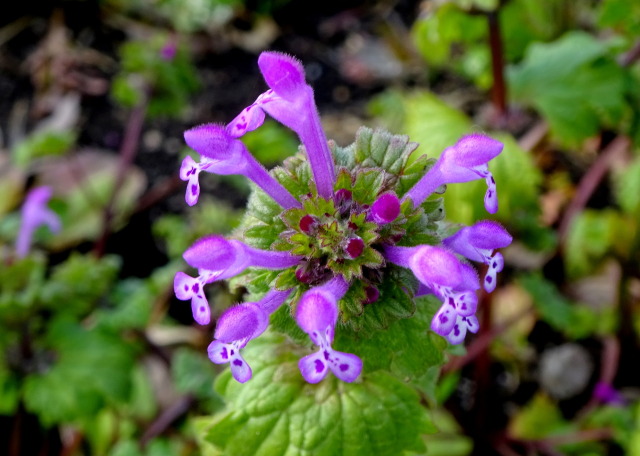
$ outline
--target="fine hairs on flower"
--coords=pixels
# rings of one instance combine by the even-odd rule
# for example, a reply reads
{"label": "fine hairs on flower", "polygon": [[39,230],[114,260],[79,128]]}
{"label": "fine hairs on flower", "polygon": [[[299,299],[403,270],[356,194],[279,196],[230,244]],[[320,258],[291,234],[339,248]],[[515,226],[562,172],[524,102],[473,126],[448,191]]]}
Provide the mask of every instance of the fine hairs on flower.
{"label": "fine hairs on flower", "polygon": [[[470,134],[444,150],[437,160],[420,157],[413,165],[407,160],[418,145],[401,136],[362,127],[352,145],[342,149],[326,139],[315,103],[313,89],[306,83],[303,65],[293,57],[275,52],[263,52],[257,62],[269,88],[227,125],[207,124],[185,131],[185,141],[199,156],[198,161],[188,155],[183,161],[179,176],[187,182],[186,203],[192,206],[198,202],[200,172],[243,175],[255,184],[243,225],[231,240],[215,234],[197,240],[183,255],[188,265],[198,270],[195,277],[178,271],[173,285],[178,299],[191,301],[194,318],[201,326],[211,323],[211,312],[204,289],[208,283],[229,279],[254,283],[257,300],[230,307],[219,317],[208,353],[212,363],[229,363],[233,377],[242,384],[252,378],[252,370],[240,350],[267,330],[272,315],[282,306],[289,306],[288,314],[318,350],[300,358],[298,365],[304,380],[318,384],[330,372],[344,382],[354,382],[363,374],[363,360],[355,353],[344,353],[333,348],[337,332],[366,330],[371,312],[390,320],[399,318],[390,301],[399,299],[412,305],[417,297],[431,293],[443,303],[432,319],[430,329],[452,344],[462,343],[467,333],[479,331],[477,292],[482,284],[487,293],[494,290],[505,261],[497,250],[510,245],[512,238],[499,223],[487,220],[456,229],[445,222],[441,201],[436,198],[444,185],[480,180],[486,181],[485,209],[492,214],[498,211],[496,184],[487,164],[502,152],[503,144],[483,134]],[[301,151],[270,172],[256,160],[240,139],[263,124],[267,114],[299,135]],[[400,299],[390,292],[390,284],[407,271],[412,273]],[[487,271],[481,281],[470,261],[485,264]]]}

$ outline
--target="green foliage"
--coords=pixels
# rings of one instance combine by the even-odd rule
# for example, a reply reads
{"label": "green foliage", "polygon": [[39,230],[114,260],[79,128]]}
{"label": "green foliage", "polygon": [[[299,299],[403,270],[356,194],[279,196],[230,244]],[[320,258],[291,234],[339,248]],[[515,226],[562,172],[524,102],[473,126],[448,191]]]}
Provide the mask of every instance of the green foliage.
{"label": "green foliage", "polygon": [[43,130],[32,134],[16,145],[12,152],[12,157],[15,165],[22,168],[26,167],[34,160],[38,158],[53,156],[61,156],[68,152],[73,146],[76,140],[76,133],[72,131]]}
{"label": "green foliage", "polygon": [[[555,241],[551,233],[540,226],[538,215],[540,210],[538,201],[542,177],[529,154],[520,148],[511,135],[501,134],[493,135],[506,145],[503,152],[489,164],[497,184],[500,205],[496,218],[510,227],[518,239],[530,246],[539,249],[549,249],[554,245]],[[461,112],[448,105],[432,93],[420,91],[413,91],[402,96],[405,124],[402,129],[413,140],[420,144],[410,158],[414,161],[423,156],[436,157],[446,148],[454,144],[459,138],[474,131],[473,123]],[[444,197],[445,212],[449,221],[458,223],[471,224],[487,217],[482,196],[486,189],[485,183],[479,180],[461,185],[448,185]]]}
{"label": "green foliage", "polygon": [[44,307],[54,310],[61,306],[65,306],[65,315],[82,317],[92,310],[97,300],[105,295],[112,285],[120,266],[119,258],[111,255],[100,259],[90,256],[73,254],[68,260],[54,268],[49,279],[42,289],[41,294],[42,303]]}
{"label": "green foliage", "polygon": [[630,42],[640,35],[640,3],[636,2],[630,2],[626,0],[603,0],[599,6],[598,15],[598,26],[605,28],[612,28],[617,31],[630,38]]}
{"label": "green foliage", "polygon": [[176,351],[173,356],[171,368],[175,386],[180,393],[189,393],[200,399],[208,402],[208,408],[210,411],[221,408],[222,402],[218,395],[214,392],[213,385],[213,380],[215,377],[215,372],[214,365],[202,354],[186,348],[183,348]]}
{"label": "green foliage", "polygon": [[538,393],[514,419],[510,425],[510,430],[513,436],[517,438],[532,439],[539,439],[547,437],[547,436],[564,432],[570,429],[570,425],[562,416],[561,412],[551,399],[544,395]]}
{"label": "green foliage", "polygon": [[569,231],[566,243],[566,269],[569,276],[573,278],[585,276],[596,271],[606,256],[617,250],[622,255],[628,254],[627,249],[632,243],[637,220],[623,218],[619,213],[611,209],[607,209],[599,211],[586,210],[575,217]]}
{"label": "green foliage", "polygon": [[174,262],[155,270],[150,277],[143,279],[131,278],[119,281],[112,287],[109,297],[109,305],[105,305],[98,309],[95,315],[98,326],[115,331],[144,328],[148,324],[155,302],[164,299],[173,282],[174,276],[181,266]]}
{"label": "green foliage", "polygon": [[264,337],[251,343],[244,352],[252,364],[254,375],[252,381],[243,385],[233,382],[228,370],[219,377],[217,388],[229,402],[227,410],[216,415],[200,426],[205,434],[205,440],[226,455],[243,456],[310,454],[319,455],[397,455],[406,450],[424,451],[424,446],[420,439],[421,434],[433,430],[425,409],[420,404],[418,395],[408,386],[384,372],[368,373],[361,382],[350,384],[337,381],[332,375],[317,385],[306,384],[297,367],[298,350],[282,338]]}
{"label": "green foliage", "polygon": [[578,339],[592,334],[596,332],[612,332],[612,319],[604,312],[598,313],[578,303],[573,303],[563,296],[553,284],[538,274],[532,273],[521,277],[518,281],[531,296],[535,307],[542,319],[555,329],[561,332],[571,339]]}
{"label": "green foliage", "polygon": [[[55,188],[56,199],[50,202],[61,219],[63,230],[48,241],[48,246],[56,251],[73,246],[83,241],[95,240],[102,234],[104,227],[104,210],[110,200],[116,180],[118,166],[118,158],[110,154],[86,151],[77,154],[68,160],[53,162],[42,170],[45,183]],[[142,171],[135,167],[131,167],[121,183],[117,195],[111,206],[113,229],[118,229],[125,223],[146,186],[146,178]]]}
{"label": "green foliage", "polygon": [[[383,327],[379,323],[377,332],[369,331],[364,333],[341,331],[336,332],[336,347],[343,351],[355,353],[364,361],[364,372],[372,372],[380,370],[390,372],[398,378],[407,381],[417,384],[430,368],[439,366],[444,363],[444,356],[443,352],[447,345],[446,341],[429,330],[430,321],[440,305],[439,301],[432,297],[416,299],[415,312],[411,318],[405,317]],[[365,319],[367,312],[375,313],[376,303],[366,306]],[[378,301],[386,307],[388,302],[382,300]],[[422,385],[422,390],[427,386]],[[398,289],[402,286],[398,284]]]}
{"label": "green foliage", "polygon": [[140,41],[130,41],[124,44],[120,50],[122,70],[114,79],[112,87],[112,94],[116,101],[127,107],[137,106],[145,97],[144,91],[150,93],[147,110],[149,116],[178,116],[186,109],[188,98],[199,86],[195,70],[190,63],[186,53],[179,48],[174,58],[165,60],[161,55],[161,50],[164,45],[170,44],[171,38],[158,36],[150,40]]}
{"label": "green foliage", "polygon": [[130,14],[141,15],[154,18],[158,21],[170,24],[172,28],[182,32],[194,32],[219,28],[233,17],[233,10],[242,4],[242,0],[163,0],[159,1],[149,0],[104,0],[115,7],[127,10]]}
{"label": "green foliage", "polygon": [[56,361],[45,372],[27,377],[24,384],[24,397],[25,405],[30,412],[37,414],[46,426],[58,422],[68,422],[91,416],[105,405],[114,401],[123,402],[128,400],[131,389],[130,373],[135,361],[135,348],[125,340],[114,334],[98,330],[88,330],[66,319],[58,319],[49,325],[45,339],[46,350],[50,350]]}
{"label": "green foliage", "polygon": [[574,145],[588,137],[596,134],[602,126],[613,126],[622,119],[626,107],[625,100],[625,78],[623,70],[609,55],[606,44],[583,32],[574,31],[566,34],[560,39],[552,43],[531,45],[523,62],[510,70],[509,75],[511,94],[514,100],[534,107],[539,110],[548,122],[554,135],[564,144]]}
{"label": "green foliage", "polygon": [[640,157],[637,157],[631,164],[622,171],[618,172],[613,183],[617,201],[621,208],[629,215],[640,215]]}
{"label": "green foliage", "polygon": [[[481,88],[487,88],[491,85],[490,66],[490,54],[486,45],[487,33],[486,19],[481,16],[471,16],[452,2],[446,2],[438,7],[429,15],[415,23],[412,32],[415,43],[423,58],[429,63],[438,67],[451,65],[456,72],[470,78]],[[464,52],[455,53],[456,49],[463,48]]]}

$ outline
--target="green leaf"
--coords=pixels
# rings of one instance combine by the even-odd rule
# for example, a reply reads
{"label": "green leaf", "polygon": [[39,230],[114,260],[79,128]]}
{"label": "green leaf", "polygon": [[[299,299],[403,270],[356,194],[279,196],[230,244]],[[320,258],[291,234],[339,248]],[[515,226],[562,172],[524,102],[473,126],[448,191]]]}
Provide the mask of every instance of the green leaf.
{"label": "green leaf", "polygon": [[130,342],[122,339],[119,335],[96,329],[89,331],[69,321],[57,320],[50,325],[46,338],[47,344],[55,355],[55,361],[46,373],[30,375],[24,383],[24,399],[27,410],[38,415],[45,425],[73,420],[93,415],[107,404],[128,402],[131,386],[131,373],[134,363],[134,348]]}
{"label": "green leaf", "polygon": [[[402,315],[384,329],[355,333],[342,330],[336,331],[336,340],[335,345],[339,350],[355,353],[363,359],[365,372],[371,372],[381,370],[390,372],[403,381],[420,383],[419,379],[425,375],[430,368],[441,365],[444,361],[443,352],[447,345],[446,340],[429,330],[431,319],[442,303],[433,297],[415,298],[415,303],[407,297],[402,283],[395,284],[394,279],[386,283],[397,294],[402,293],[416,311],[409,319],[410,314]],[[379,302],[381,310],[388,312],[393,308],[393,298],[381,300],[388,291],[383,288]],[[376,303],[365,306],[365,315],[359,318],[366,321],[368,312],[375,313]],[[368,323],[369,328],[374,324]]]}
{"label": "green leaf", "polygon": [[[8,327],[21,324],[32,315],[37,306],[41,289],[45,281],[45,258],[41,256],[31,255],[0,268],[0,320]],[[0,342],[7,335],[7,331],[0,331]]]}
{"label": "green leaf", "polygon": [[549,123],[552,133],[566,145],[575,145],[586,138],[596,134],[602,125],[614,126],[620,119],[625,109],[625,79],[623,71],[615,61],[608,57],[606,44],[583,32],[574,31],[566,34],[555,42],[547,44],[532,44],[524,60],[519,66],[511,68],[508,74],[512,97],[517,101],[528,104],[538,109]]}
{"label": "green leaf", "polygon": [[182,393],[190,393],[201,399],[209,399],[217,397],[213,389],[213,380],[215,377],[215,371],[214,366],[205,354],[186,348],[179,348],[173,356],[171,365],[172,375],[177,390]]}
{"label": "green leaf", "polygon": [[574,339],[584,337],[594,332],[603,322],[595,312],[584,306],[572,302],[560,294],[555,286],[538,274],[530,274],[521,277],[518,281],[531,296],[535,307],[542,319],[555,329]]}
{"label": "green leaf", "polygon": [[566,245],[566,269],[569,276],[573,278],[581,277],[595,271],[603,259],[611,250],[618,237],[623,234],[618,228],[621,222],[619,215],[614,211],[610,209],[600,211],[586,210],[575,217],[569,230]]}
{"label": "green leaf", "polygon": [[600,4],[598,14],[598,26],[612,28],[626,35],[633,40],[640,34],[640,3],[636,2],[630,2],[627,0],[603,0]]}
{"label": "green leaf", "polygon": [[13,160],[18,167],[26,167],[35,159],[50,156],[61,156],[71,149],[76,140],[76,133],[69,131],[64,131],[44,130],[30,136],[18,144],[12,152]]}
{"label": "green leaf", "polygon": [[511,435],[517,438],[531,440],[542,439],[551,435],[562,433],[570,429],[570,424],[563,418],[561,413],[557,406],[545,395],[538,394],[528,403],[524,409],[517,414],[510,424],[509,428]]}
{"label": "green leaf", "polygon": [[638,157],[628,166],[622,171],[617,174],[614,182],[614,186],[618,203],[624,211],[631,215],[640,215],[640,157]]}
{"label": "green leaf", "polygon": [[0,415],[13,415],[17,409],[20,398],[20,380],[17,375],[10,371],[8,367],[4,365],[4,361],[0,361]]}
{"label": "green leaf", "polygon": [[344,455],[354,456],[363,455],[396,456],[406,450],[424,451],[424,446],[420,439],[421,434],[432,430],[426,411],[421,405],[418,395],[407,385],[384,372],[366,373],[361,381],[350,384],[340,382],[331,374],[317,385],[306,384],[298,369],[297,360],[302,354],[282,338],[271,337],[252,342],[245,352],[246,359],[251,363],[254,374],[250,381],[242,385],[232,380],[228,370],[219,377],[217,387],[229,402],[227,411],[214,416],[205,430],[205,438],[225,455],[241,456],[246,455],[256,456],[301,455],[327,456]]}
{"label": "green leaf", "polygon": [[[529,154],[520,148],[513,137],[503,134],[492,135],[505,144],[503,153],[489,163],[489,169],[493,174],[497,184],[499,203],[499,210],[495,217],[510,227],[514,227],[519,239],[528,245],[540,249],[553,247],[554,240],[550,232],[541,227],[538,215],[540,210],[538,201],[539,187],[542,177]],[[452,146],[463,136],[475,132],[473,124],[463,113],[451,107],[431,93],[415,91],[405,95],[406,117],[406,131],[411,139],[421,144],[411,157],[416,158],[422,154],[432,157],[438,157],[446,147]],[[446,215],[449,222],[469,224],[488,218],[483,201],[486,185],[481,179],[473,182],[448,185],[444,195]]]}
{"label": "green leaf", "polygon": [[114,256],[106,256],[99,259],[91,255],[72,254],[70,258],[63,263],[55,267],[51,276],[43,288],[41,294],[41,298],[45,306],[51,309],[57,309],[64,302],[65,314],[83,316],[95,306],[97,300],[104,296],[113,285],[120,266],[119,258]]}
{"label": "green leaf", "polygon": [[176,272],[182,268],[182,263],[173,262],[161,268],[156,269],[148,279],[136,279],[132,278],[119,281],[114,288],[109,300],[111,307],[102,307],[96,313],[97,326],[111,330],[141,329],[147,326],[155,301],[165,298],[167,292],[171,287]]}

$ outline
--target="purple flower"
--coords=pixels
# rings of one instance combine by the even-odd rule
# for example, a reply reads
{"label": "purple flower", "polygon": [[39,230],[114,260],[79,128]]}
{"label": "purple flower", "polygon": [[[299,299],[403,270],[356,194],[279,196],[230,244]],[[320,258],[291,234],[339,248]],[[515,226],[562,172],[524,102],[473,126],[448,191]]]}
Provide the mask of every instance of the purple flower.
{"label": "purple flower", "polygon": [[385,248],[385,258],[392,263],[411,269],[422,285],[419,294],[433,294],[443,301],[443,305],[433,318],[431,326],[432,330],[446,338],[452,343],[456,344],[462,342],[468,328],[471,332],[476,332],[478,328],[478,322],[475,313],[477,306],[477,297],[475,291],[480,288],[477,274],[470,266],[462,263],[450,252],[442,248],[425,245],[416,247],[409,247],[389,246]]}
{"label": "purple flower", "polygon": [[314,100],[313,89],[305,83],[304,67],[298,60],[290,56],[275,52],[263,52],[258,59],[258,64],[265,80],[270,89],[259,96],[253,104],[248,107],[226,127],[231,135],[237,138],[258,127],[263,123],[266,113],[298,134],[307,154],[318,193],[322,197],[329,200],[333,195],[333,187],[336,178],[333,160]]}
{"label": "purple flower", "polygon": [[481,262],[488,265],[488,270],[484,279],[484,287],[487,292],[491,292],[495,289],[497,280],[497,273],[503,270],[504,262],[501,254],[494,249],[507,247],[512,242],[512,237],[499,223],[487,220],[478,222],[472,226],[462,228],[454,235],[444,239],[442,243],[449,248],[459,254],[473,261]]}
{"label": "purple flower", "polygon": [[212,362],[219,364],[229,363],[233,377],[240,383],[244,383],[252,377],[252,370],[239,351],[245,347],[248,342],[262,334],[267,328],[269,321],[269,315],[279,307],[290,296],[291,290],[285,291],[272,291],[268,293],[259,301],[255,303],[251,302],[244,303],[227,309],[220,317],[217,322],[213,340],[208,347],[208,355]]}
{"label": "purple flower", "polygon": [[443,184],[468,182],[482,178],[486,181],[488,189],[485,195],[485,208],[490,214],[498,211],[498,205],[495,181],[486,164],[502,152],[503,144],[489,137],[479,134],[474,134],[462,138],[453,146],[446,149],[435,164],[404,196],[403,200],[410,199],[416,207],[420,205],[439,187]]}
{"label": "purple flower", "polygon": [[338,315],[337,303],[347,291],[349,286],[340,275],[323,285],[313,288],[305,293],[299,301],[295,317],[298,324],[310,337],[314,344],[319,347],[318,351],[299,360],[300,371],[307,382],[312,383],[319,383],[331,369],[335,376],[346,382],[352,382],[356,380],[362,369],[362,360],[355,355],[334,350],[332,346]]}
{"label": "purple flower", "polygon": [[610,383],[599,381],[595,386],[593,393],[593,397],[599,401],[605,404],[616,406],[623,406],[627,404],[627,402],[619,391],[614,388]]}
{"label": "purple flower", "polygon": [[221,236],[211,235],[200,239],[184,252],[183,256],[186,262],[191,266],[198,269],[199,277],[193,278],[182,272],[177,273],[174,279],[174,290],[177,298],[181,300],[191,300],[194,319],[201,325],[207,325],[210,321],[210,308],[203,290],[205,284],[234,277],[249,267],[260,267],[268,269],[281,269],[296,265],[300,261],[300,257],[292,255],[288,252],[278,252],[266,251],[250,247],[240,241],[228,240]]}
{"label": "purple flower", "polygon": [[[216,326],[215,339],[209,347],[209,358],[215,363],[230,363],[234,379],[245,383],[253,373],[239,352],[247,343],[265,331],[271,312],[288,300],[298,326],[307,333],[319,350],[299,360],[300,371],[309,384],[321,381],[330,370],[342,381],[353,382],[360,376],[363,364],[359,356],[334,350],[332,346],[340,313],[345,326],[361,329],[353,320],[375,305],[379,315],[397,318],[386,307],[390,263],[410,269],[420,283],[418,290],[406,290],[410,294],[433,294],[443,303],[431,322],[431,329],[454,345],[462,342],[468,332],[478,332],[479,326],[476,314],[480,284],[476,271],[455,254],[490,265],[483,282],[488,292],[494,289],[498,272],[504,267],[501,254],[495,250],[511,243],[511,237],[499,224],[484,220],[443,240],[441,234],[449,229],[439,214],[422,203],[442,185],[486,179],[485,208],[492,213],[497,210],[496,187],[486,164],[503,150],[501,143],[481,134],[466,136],[444,151],[434,165],[402,198],[397,197],[403,190],[399,168],[416,146],[405,137],[362,129],[352,146],[335,149],[336,163],[323,132],[311,87],[306,82],[301,62],[282,53],[266,52],[259,57],[258,65],[269,88],[227,125],[204,124],[184,132],[187,144],[200,155],[199,163],[187,156],[182,163],[180,177],[187,182],[186,202],[194,206],[200,194],[199,172],[245,175],[283,208],[278,214],[276,205],[262,202],[249,206],[243,229],[255,229],[246,241],[253,241],[257,232],[265,237],[253,245],[269,245],[271,250],[256,249],[242,242],[213,235],[197,240],[183,255],[186,262],[199,271],[196,278],[179,271],[173,283],[177,298],[191,301],[194,318],[199,324],[208,324],[212,316],[203,288],[207,283],[240,275],[248,268],[288,269],[282,272],[249,274],[236,280],[251,289],[263,289],[266,280],[271,287],[293,286],[292,291],[269,291],[260,301],[237,305],[223,313]],[[271,174],[255,160],[239,138],[263,125],[266,113],[298,134],[305,153],[286,161],[283,168]],[[342,298],[354,286],[346,301]]]}
{"label": "purple flower", "polygon": [[47,205],[52,195],[51,187],[43,186],[32,189],[28,194],[22,207],[21,216],[21,224],[16,243],[16,254],[19,258],[23,258],[28,254],[34,232],[40,225],[46,225],[52,232],[57,233],[61,228],[61,223],[58,215],[47,207]]}
{"label": "purple flower", "polygon": [[204,171],[221,175],[236,174],[243,175],[250,179],[285,209],[300,207],[300,203],[277,181],[264,168],[249,152],[243,143],[230,134],[225,127],[214,124],[206,124],[187,130],[184,134],[185,140],[189,146],[201,155],[201,162],[197,163],[189,156],[184,159],[180,171],[180,178],[188,183],[185,200],[191,206],[197,203],[200,189],[198,179],[200,171]]}
{"label": "purple flower", "polygon": [[369,219],[380,225],[393,222],[400,214],[400,199],[393,193],[384,193],[377,198],[375,202],[371,206],[369,212]]}
{"label": "purple flower", "polygon": [[177,53],[177,44],[175,38],[169,38],[160,50],[160,57],[167,62],[171,62],[175,57]]}

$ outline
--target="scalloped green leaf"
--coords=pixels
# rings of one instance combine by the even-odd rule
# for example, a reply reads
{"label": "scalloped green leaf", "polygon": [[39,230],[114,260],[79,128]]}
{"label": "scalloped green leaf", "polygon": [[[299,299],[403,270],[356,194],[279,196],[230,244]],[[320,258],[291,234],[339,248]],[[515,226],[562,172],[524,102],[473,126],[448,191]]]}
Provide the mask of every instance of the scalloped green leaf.
{"label": "scalloped green leaf", "polygon": [[212,417],[208,426],[202,426],[206,441],[218,449],[222,455],[243,456],[260,456],[311,455],[318,456],[359,455],[396,456],[406,450],[425,451],[420,435],[434,430],[425,408],[421,406],[419,397],[413,389],[385,372],[365,373],[361,380],[351,384],[340,382],[331,374],[316,386],[306,383],[298,370],[297,359],[306,353],[287,343],[284,338],[272,336],[251,343],[243,353],[253,369],[253,378],[244,385],[236,383],[227,370],[217,379],[217,390],[229,401],[227,410]]}
{"label": "scalloped green leaf", "polygon": [[[414,313],[410,314],[405,313],[389,322],[388,327],[375,331],[364,331],[353,333],[349,333],[345,331],[336,331],[336,339],[335,346],[342,351],[355,353],[363,359],[365,371],[370,372],[380,370],[389,371],[397,377],[406,381],[416,382],[427,373],[430,368],[440,366],[444,361],[443,351],[448,344],[442,337],[438,336],[429,329],[431,319],[442,303],[433,297],[425,297],[410,301],[413,308]],[[391,283],[388,292],[403,293],[401,286]],[[372,318],[376,317],[374,304],[365,307],[367,313],[372,312]],[[386,311],[394,307],[390,305],[391,298],[385,302]],[[399,303],[403,302],[395,296]]]}
{"label": "scalloped green leaf", "polygon": [[621,117],[625,108],[625,78],[623,70],[608,54],[607,44],[582,31],[572,31],[552,43],[535,43],[530,46],[522,63],[508,72],[511,91],[514,100],[528,104],[538,109],[549,123],[552,133],[559,139],[569,145],[574,145],[588,137],[596,134],[602,125],[614,125]]}

